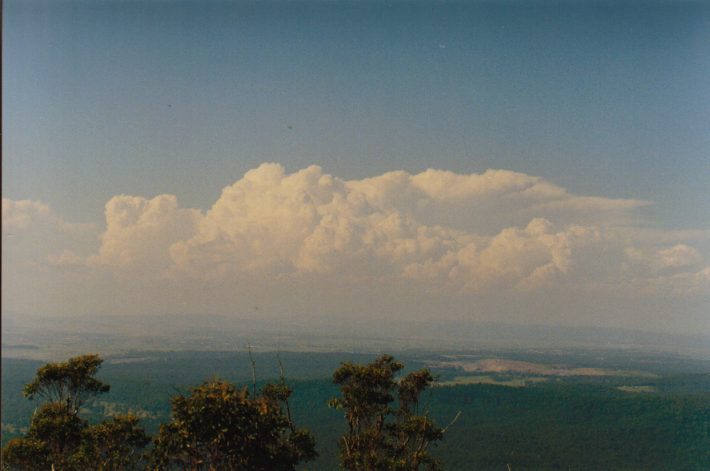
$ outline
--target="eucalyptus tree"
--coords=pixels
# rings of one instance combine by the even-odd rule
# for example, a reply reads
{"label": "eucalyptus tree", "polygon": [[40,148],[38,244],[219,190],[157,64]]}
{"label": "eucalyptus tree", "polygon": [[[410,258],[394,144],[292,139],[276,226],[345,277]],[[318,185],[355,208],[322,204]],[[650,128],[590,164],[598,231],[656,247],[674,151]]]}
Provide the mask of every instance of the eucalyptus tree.
{"label": "eucalyptus tree", "polygon": [[90,424],[79,415],[80,408],[89,398],[109,391],[109,386],[95,377],[103,361],[98,355],[83,355],[58,363],[49,363],[39,368],[33,381],[24,387],[23,392],[28,399],[40,399],[45,400],[36,409],[31,418],[27,433],[22,437],[10,440],[2,451],[2,469],[15,470],[28,470],[51,469],[56,471],[121,470],[139,469],[144,463],[142,450],[151,440],[139,425],[136,417],[130,414],[116,416],[97,424]]}
{"label": "eucalyptus tree", "polygon": [[398,380],[397,375],[404,367],[403,363],[396,361],[391,355],[382,355],[370,364],[364,365],[344,363],[333,373],[333,382],[339,385],[341,396],[330,400],[330,406],[343,410],[348,429],[340,439],[340,462],[345,469],[362,471],[397,470],[439,469],[439,462],[430,454],[429,447],[443,438],[443,429],[435,424],[426,411],[420,411],[420,397],[423,391],[432,385],[434,378],[428,369],[411,372]]}
{"label": "eucalyptus tree", "polygon": [[253,471],[279,471],[294,470],[298,464],[316,458],[315,443],[312,435],[306,430],[296,428],[290,416],[287,405],[292,390],[283,383],[266,385],[258,392],[249,390],[247,386],[241,388],[221,379],[214,379],[192,388],[187,396],[180,394],[173,397],[170,423],[162,425],[155,439],[151,465],[156,469],[210,470]]}

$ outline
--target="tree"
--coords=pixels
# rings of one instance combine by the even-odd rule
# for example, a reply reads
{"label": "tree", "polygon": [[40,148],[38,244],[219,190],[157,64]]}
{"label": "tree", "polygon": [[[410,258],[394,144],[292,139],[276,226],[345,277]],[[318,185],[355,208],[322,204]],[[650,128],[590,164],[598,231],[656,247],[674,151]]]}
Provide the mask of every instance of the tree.
{"label": "tree", "polygon": [[309,431],[296,429],[289,415],[285,410],[291,391],[284,383],[267,385],[257,394],[250,394],[247,387],[239,388],[228,382],[215,378],[191,389],[190,395],[177,395],[172,400],[172,415],[170,423],[162,425],[154,444],[153,463],[157,469],[169,469],[175,465],[187,470],[233,470],[266,471],[293,470],[298,463],[312,459],[316,456],[314,440]]}
{"label": "tree", "polygon": [[144,457],[141,451],[151,440],[138,425],[138,419],[133,415],[118,416],[94,425],[90,425],[78,416],[67,411],[65,406],[55,403],[48,403],[41,406],[33,417],[28,431],[25,437],[10,440],[3,450],[3,469],[22,470],[53,469],[58,470],[130,470],[139,468]]}
{"label": "tree", "polygon": [[26,438],[17,438],[10,440],[2,450],[2,470],[15,470],[50,469],[53,465],[46,444],[43,442],[25,437]]}
{"label": "tree", "polygon": [[94,377],[98,371],[103,361],[98,355],[92,354],[72,358],[62,363],[49,363],[39,369],[33,382],[26,385],[23,392],[27,398],[32,399],[38,396],[52,403],[64,404],[70,412],[77,413],[81,404],[90,396],[108,392],[110,387]]}
{"label": "tree", "polygon": [[138,417],[132,414],[127,414],[113,417],[96,425],[92,425],[83,430],[82,445],[77,458],[90,465],[87,469],[106,470],[121,470],[138,469],[146,457],[141,451],[150,442],[150,438],[140,426]]}
{"label": "tree", "polygon": [[140,450],[150,441],[134,416],[118,416],[93,426],[79,416],[79,407],[89,396],[107,392],[110,387],[94,377],[103,361],[97,354],[72,358],[63,363],[49,363],[39,369],[33,382],[26,385],[23,392],[29,398],[42,397],[47,401],[38,407],[32,417],[28,431],[24,437],[10,440],[2,452],[3,469],[32,470],[42,469],[67,470],[101,470],[105,469],[122,470],[135,469],[140,461]]}
{"label": "tree", "polygon": [[26,437],[33,441],[45,444],[45,449],[48,453],[47,457],[56,468],[63,469],[72,461],[71,457],[78,448],[81,442],[82,431],[88,424],[77,415],[68,410],[63,404],[50,402],[42,405],[34,414]]}
{"label": "tree", "polygon": [[418,470],[422,466],[432,469],[439,469],[439,464],[428,451],[429,445],[442,439],[444,431],[430,419],[427,413],[419,414],[419,401],[421,393],[435,380],[427,368],[410,373],[397,382],[396,375],[405,365],[388,355],[383,355],[368,365],[359,365],[348,362],[343,364],[334,372],[333,382],[340,386],[341,396],[330,401],[330,406],[344,410],[348,429],[340,440],[340,460],[343,467],[349,470]]}

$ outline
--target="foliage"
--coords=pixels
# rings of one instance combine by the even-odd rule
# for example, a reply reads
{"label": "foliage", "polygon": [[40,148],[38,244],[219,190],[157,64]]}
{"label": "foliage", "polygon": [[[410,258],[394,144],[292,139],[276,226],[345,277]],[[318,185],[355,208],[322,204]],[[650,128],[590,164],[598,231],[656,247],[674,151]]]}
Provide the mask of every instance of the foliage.
{"label": "foliage", "polygon": [[3,469],[30,470],[42,469],[69,470],[128,470],[137,468],[141,459],[139,452],[150,440],[138,425],[138,419],[133,416],[119,416],[92,426],[78,415],[78,408],[89,395],[107,392],[110,387],[94,378],[102,361],[97,355],[87,355],[73,358],[64,363],[51,363],[39,368],[33,382],[26,385],[23,392],[29,398],[39,396],[48,400],[35,410],[26,435],[9,441],[2,452]]}
{"label": "foliage", "polygon": [[[418,414],[420,394],[435,380],[427,368],[407,374],[398,382],[395,376],[405,366],[388,355],[383,355],[368,365],[344,363],[333,373],[333,382],[340,386],[341,397],[330,400],[331,407],[344,410],[348,431],[340,439],[340,460],[343,467],[350,470],[418,470],[422,466],[438,470],[439,464],[428,451],[428,446],[442,439],[443,432],[426,413]],[[396,398],[399,407],[392,407]]]}
{"label": "foliage", "polygon": [[[59,469],[63,469],[72,461],[71,457],[80,446],[82,431],[86,426],[86,422],[69,410],[62,404],[49,402],[41,406],[33,416],[27,436],[30,440],[45,444],[45,448],[48,453],[47,459]],[[44,461],[43,457],[40,461]]]}
{"label": "foliage", "polygon": [[258,395],[250,395],[247,387],[239,388],[226,381],[215,379],[193,388],[189,396],[177,395],[172,399],[172,417],[170,423],[162,426],[156,439],[153,460],[156,468],[163,469],[176,465],[184,469],[195,470],[215,470],[219,469],[264,471],[293,470],[299,462],[311,460],[316,456],[314,440],[310,432],[296,429],[289,415],[285,410],[291,391],[285,384],[270,384],[265,386]]}
{"label": "foliage", "polygon": [[121,470],[138,469],[146,457],[141,451],[150,442],[150,438],[139,424],[139,419],[130,413],[126,415],[115,416],[110,419],[84,429],[81,453],[81,458],[90,465],[90,469],[107,470]]}
{"label": "foliage", "polygon": [[20,470],[49,469],[52,465],[52,461],[47,444],[41,441],[26,437],[28,438],[15,438],[9,441],[2,450],[2,470]]}
{"label": "foliage", "polygon": [[94,378],[103,361],[99,356],[94,354],[70,358],[67,362],[59,363],[49,363],[39,369],[33,382],[26,385],[23,392],[26,397],[30,399],[39,396],[50,402],[63,404],[71,411],[76,412],[87,397],[109,391],[109,386]]}

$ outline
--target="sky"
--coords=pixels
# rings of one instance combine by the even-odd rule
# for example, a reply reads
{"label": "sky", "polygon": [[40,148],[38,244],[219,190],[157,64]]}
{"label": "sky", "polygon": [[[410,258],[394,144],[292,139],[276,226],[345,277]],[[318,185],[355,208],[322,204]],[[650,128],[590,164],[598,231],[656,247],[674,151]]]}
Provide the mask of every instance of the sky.
{"label": "sky", "polygon": [[138,314],[219,314],[279,316],[336,324],[343,319],[374,323],[379,319],[610,326],[670,332],[710,332],[710,5],[702,2],[382,1],[8,1],[3,2],[3,210],[3,311],[52,316]]}

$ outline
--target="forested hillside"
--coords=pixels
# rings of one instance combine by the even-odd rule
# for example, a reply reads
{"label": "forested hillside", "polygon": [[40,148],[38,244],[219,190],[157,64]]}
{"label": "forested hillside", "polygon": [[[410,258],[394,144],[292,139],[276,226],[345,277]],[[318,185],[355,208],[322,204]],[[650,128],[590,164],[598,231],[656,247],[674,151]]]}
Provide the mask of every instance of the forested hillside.
{"label": "forested hillside", "polygon": [[[431,454],[440,459],[444,469],[526,469],[645,469],[703,470],[710,468],[710,376],[705,372],[692,373],[690,366],[681,374],[671,375],[666,364],[658,363],[648,376],[537,378],[517,374],[467,375],[469,382],[461,380],[462,371],[440,370],[441,384],[423,392],[420,405],[441,426],[448,425],[460,410],[460,415],[444,434],[443,440],[430,446]],[[197,354],[182,353],[109,359],[98,376],[111,386],[111,391],[83,405],[82,414],[91,422],[97,422],[107,415],[131,412],[136,414],[149,435],[156,435],[160,424],[169,421],[171,396],[188,393],[189,389],[216,374],[239,385],[251,386],[251,367],[246,355],[213,353]],[[370,361],[373,355],[298,353],[280,353],[288,385],[293,392],[289,399],[293,422],[313,434],[318,458],[305,464],[305,469],[329,470],[338,468],[338,439],[347,429],[343,413],[328,406],[328,401],[339,394],[330,376],[342,361]],[[25,431],[37,402],[22,398],[21,388],[32,379],[41,362],[3,359],[3,444]],[[275,354],[255,354],[259,387],[278,378],[279,373]],[[421,365],[416,356],[409,358],[407,372]]]}

